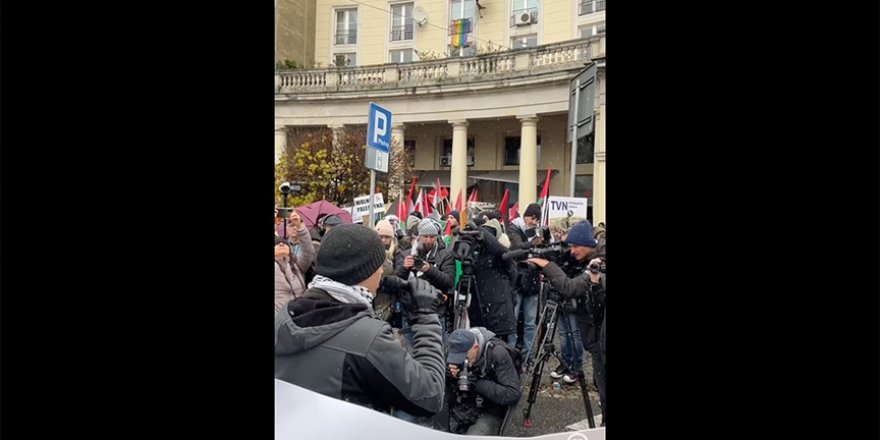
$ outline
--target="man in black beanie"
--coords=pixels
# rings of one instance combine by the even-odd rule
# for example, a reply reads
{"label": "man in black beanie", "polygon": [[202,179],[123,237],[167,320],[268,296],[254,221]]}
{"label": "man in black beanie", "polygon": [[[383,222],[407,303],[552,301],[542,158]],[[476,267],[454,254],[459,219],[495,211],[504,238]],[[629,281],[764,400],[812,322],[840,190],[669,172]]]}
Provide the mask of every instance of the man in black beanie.
{"label": "man in black beanie", "polygon": [[439,321],[436,311],[440,294],[426,281],[414,278],[406,282],[396,279],[407,288],[399,295],[405,317],[413,331],[415,343],[410,355],[394,337],[388,323],[378,319],[371,305],[379,285],[386,253],[377,232],[363,225],[342,224],[334,227],[333,232],[324,237],[316,261],[316,276],[302,296],[289,302],[286,309],[276,315],[275,364],[275,377],[322,394],[388,413],[396,409],[418,416],[435,415],[442,408],[444,389],[444,363]]}
{"label": "man in black beanie", "polygon": [[[538,295],[540,284],[535,277],[521,275],[517,277],[515,292],[515,313],[517,317],[522,309],[523,323],[522,353],[528,358],[536,330],[538,310]],[[528,249],[544,244],[542,234],[536,233],[541,221],[541,206],[535,203],[528,205],[523,215],[523,220],[526,226],[525,231],[514,223],[509,224],[507,235],[510,241],[510,250]],[[517,345],[517,338],[512,338],[507,342],[513,346]]]}

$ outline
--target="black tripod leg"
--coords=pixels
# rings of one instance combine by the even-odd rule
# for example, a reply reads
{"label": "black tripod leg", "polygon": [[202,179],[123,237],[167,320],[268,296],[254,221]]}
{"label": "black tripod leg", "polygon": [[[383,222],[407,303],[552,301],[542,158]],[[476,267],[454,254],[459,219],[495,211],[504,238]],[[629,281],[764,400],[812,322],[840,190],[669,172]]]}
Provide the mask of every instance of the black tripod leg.
{"label": "black tripod leg", "polygon": [[531,409],[536,400],[537,395],[539,388],[542,373],[546,359],[549,355],[549,353],[545,353],[539,360],[533,371],[527,402],[527,406],[524,412],[523,427],[528,428],[532,427],[532,421],[530,417]]}
{"label": "black tripod leg", "polygon": [[508,407],[505,416],[499,429],[498,436],[504,436],[507,428],[512,418],[513,411],[514,407]]}
{"label": "black tripod leg", "polygon": [[[585,376],[582,371],[578,372],[579,381],[579,385],[581,389],[584,404],[587,416],[588,424],[591,429],[596,427],[595,426],[594,416],[590,402]],[[580,341],[574,341],[572,334],[573,332],[569,318],[568,312],[563,309],[561,315],[566,333],[566,338],[570,347],[574,348],[575,344]]]}
{"label": "black tripod leg", "polygon": [[589,428],[595,428],[594,414],[593,413],[588,393],[586,380],[584,375],[579,375],[579,384],[581,388],[583,400],[587,416]]}

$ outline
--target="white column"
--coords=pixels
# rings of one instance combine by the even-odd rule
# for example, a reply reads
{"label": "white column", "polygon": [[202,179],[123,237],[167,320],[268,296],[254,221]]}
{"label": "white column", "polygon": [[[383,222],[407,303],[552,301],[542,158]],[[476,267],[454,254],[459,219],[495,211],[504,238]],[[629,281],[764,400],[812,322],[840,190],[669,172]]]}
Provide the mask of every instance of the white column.
{"label": "white column", "polygon": [[594,171],[593,176],[593,218],[589,220],[595,225],[601,222],[605,222],[606,206],[606,186],[605,182],[606,170],[605,147],[606,143],[605,138],[605,104],[601,104],[597,113],[596,120]]}
{"label": "white column", "polygon": [[523,212],[528,205],[535,202],[537,199],[536,181],[537,177],[537,131],[536,127],[537,119],[535,115],[517,117],[521,122],[521,139],[520,154],[519,177],[519,194],[518,201],[520,212]]}
{"label": "white column", "polygon": [[467,188],[467,134],[468,120],[450,120],[449,123],[453,125],[452,152],[452,160],[450,173],[450,200],[454,204],[457,199],[459,192],[461,192],[463,205],[466,204],[467,196],[466,192]]}

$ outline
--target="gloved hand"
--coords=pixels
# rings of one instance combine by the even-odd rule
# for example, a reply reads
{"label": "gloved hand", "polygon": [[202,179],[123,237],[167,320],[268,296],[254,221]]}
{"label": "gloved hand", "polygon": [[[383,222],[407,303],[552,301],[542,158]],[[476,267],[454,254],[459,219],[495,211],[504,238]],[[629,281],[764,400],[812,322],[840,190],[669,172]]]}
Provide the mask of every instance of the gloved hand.
{"label": "gloved hand", "polygon": [[400,302],[406,318],[414,317],[415,315],[436,313],[441,300],[441,292],[425,280],[415,277],[411,277],[407,282],[409,288],[409,292],[400,294]]}

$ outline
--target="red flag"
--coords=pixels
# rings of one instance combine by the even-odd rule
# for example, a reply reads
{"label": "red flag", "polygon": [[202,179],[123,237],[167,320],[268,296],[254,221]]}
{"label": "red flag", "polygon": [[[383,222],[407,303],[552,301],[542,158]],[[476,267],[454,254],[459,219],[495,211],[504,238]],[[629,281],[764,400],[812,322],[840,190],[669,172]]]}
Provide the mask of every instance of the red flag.
{"label": "red flag", "polygon": [[446,223],[446,227],[443,235],[447,237],[452,235],[452,222],[447,219]]}
{"label": "red flag", "polygon": [[[413,208],[414,208],[412,200],[414,190],[416,181],[415,175],[412,180],[410,188],[405,201],[406,213],[407,216],[409,212],[413,212]],[[407,217],[400,217],[401,222],[405,223]]]}
{"label": "red flag", "polygon": [[537,203],[543,205],[546,201],[549,194],[549,186],[551,174],[550,168],[548,168],[544,183],[542,189],[541,194]]}
{"label": "red flag", "polygon": [[[408,214],[407,209],[407,202],[401,198],[398,202],[397,211],[396,215],[400,220],[400,225],[406,225],[406,219]],[[401,194],[402,197],[402,191]]]}
{"label": "red flag", "polygon": [[549,221],[547,211],[548,206],[546,202],[549,195],[549,186],[551,174],[550,168],[548,168],[544,183],[542,188],[541,195],[537,203],[541,205],[542,216],[542,220],[541,222],[543,226],[547,226]]}
{"label": "red flag", "polygon": [[501,221],[505,224],[509,222],[509,220],[506,220],[507,206],[509,195],[509,189],[506,189],[501,201],[500,205]]}
{"label": "red flag", "polygon": [[462,208],[462,189],[460,189],[457,198],[455,205],[455,210],[460,212]]}
{"label": "red flag", "polygon": [[423,210],[423,206],[422,201],[423,197],[422,190],[420,187],[420,190],[416,198],[413,202],[410,212],[414,212],[418,211],[424,215],[425,213]]}
{"label": "red flag", "polygon": [[519,217],[518,210],[518,202],[511,207],[509,214],[509,221],[511,221],[516,218]]}

